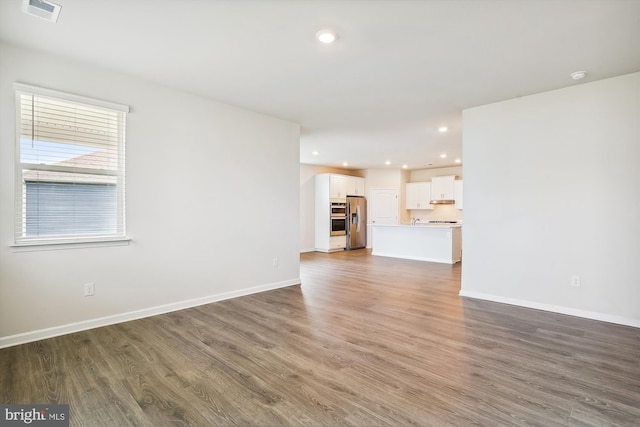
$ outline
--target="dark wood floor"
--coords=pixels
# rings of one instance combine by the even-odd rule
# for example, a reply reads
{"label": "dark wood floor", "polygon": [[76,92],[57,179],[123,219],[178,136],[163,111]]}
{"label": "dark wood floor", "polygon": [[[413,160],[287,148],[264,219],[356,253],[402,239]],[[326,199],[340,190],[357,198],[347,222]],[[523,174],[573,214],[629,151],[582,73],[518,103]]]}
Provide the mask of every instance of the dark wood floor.
{"label": "dark wood floor", "polygon": [[388,425],[459,426],[471,425],[606,426],[640,426],[640,329],[458,297],[461,267],[371,256],[367,250],[330,254],[313,253],[301,255],[301,285],[0,350],[0,400],[4,403],[70,403],[72,426],[92,426],[337,425],[384,426]]}

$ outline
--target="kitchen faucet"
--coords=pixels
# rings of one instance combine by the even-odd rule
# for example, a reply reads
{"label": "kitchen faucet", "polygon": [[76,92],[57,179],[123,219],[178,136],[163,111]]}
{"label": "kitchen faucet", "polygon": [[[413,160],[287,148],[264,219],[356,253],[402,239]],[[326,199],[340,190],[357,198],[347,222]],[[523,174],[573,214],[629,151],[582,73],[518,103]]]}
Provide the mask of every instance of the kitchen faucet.
{"label": "kitchen faucet", "polygon": [[412,218],[412,225],[415,226],[417,221],[421,221],[420,220],[419,218]]}

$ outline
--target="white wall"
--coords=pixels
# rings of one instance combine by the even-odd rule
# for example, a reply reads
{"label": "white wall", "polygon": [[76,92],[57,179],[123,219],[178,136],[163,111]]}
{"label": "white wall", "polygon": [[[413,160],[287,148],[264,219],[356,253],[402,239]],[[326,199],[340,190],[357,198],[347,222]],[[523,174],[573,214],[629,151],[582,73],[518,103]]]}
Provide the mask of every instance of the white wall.
{"label": "white wall", "polygon": [[[463,115],[465,192],[464,207],[464,257],[461,295],[495,300],[631,325],[640,327],[640,170],[640,72],[466,110]],[[581,275],[582,287],[570,287],[571,275]]]}
{"label": "white wall", "polygon": [[436,168],[424,169],[419,169],[410,171],[410,182],[419,182],[430,181],[432,177],[441,176],[448,176],[452,175],[456,176],[456,179],[463,179],[463,166],[453,166],[451,167]]}
{"label": "white wall", "polygon": [[408,179],[408,171],[406,171],[395,169],[369,169],[365,170],[366,186],[365,190],[367,195],[371,189],[383,189],[394,188],[398,190],[399,196],[403,191],[404,186]]}
{"label": "white wall", "polygon": [[407,214],[407,218],[406,222],[414,218],[419,219],[422,223],[430,221],[463,221],[463,211],[454,207],[454,205],[448,205],[444,204],[442,205],[431,205],[433,209],[427,210],[423,209],[413,210],[406,210]]}
{"label": "white wall", "polygon": [[[299,125],[222,104],[110,71],[0,44],[0,243],[0,346],[83,328],[265,289],[299,283],[298,222],[294,214],[299,208]],[[15,120],[12,83],[16,81],[129,105],[132,109],[127,120],[127,231],[132,240],[129,246],[27,252],[16,252],[9,248],[13,241],[13,219]],[[82,288],[86,282],[95,282],[96,295],[84,298]],[[278,257],[278,268],[271,266],[274,257]]]}
{"label": "white wall", "polygon": [[315,250],[315,174],[333,173],[343,175],[364,177],[363,171],[353,170],[306,164],[300,164],[300,239],[299,248],[300,252],[309,252]]}

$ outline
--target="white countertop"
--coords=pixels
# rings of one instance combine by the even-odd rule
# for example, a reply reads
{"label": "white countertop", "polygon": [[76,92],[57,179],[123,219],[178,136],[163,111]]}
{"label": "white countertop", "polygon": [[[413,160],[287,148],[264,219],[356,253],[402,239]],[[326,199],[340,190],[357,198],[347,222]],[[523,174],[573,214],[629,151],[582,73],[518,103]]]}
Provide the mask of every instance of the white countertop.
{"label": "white countertop", "polygon": [[404,224],[379,224],[371,223],[367,225],[382,227],[391,227],[414,228],[461,228],[463,224],[455,223],[421,223],[417,222],[416,225]]}

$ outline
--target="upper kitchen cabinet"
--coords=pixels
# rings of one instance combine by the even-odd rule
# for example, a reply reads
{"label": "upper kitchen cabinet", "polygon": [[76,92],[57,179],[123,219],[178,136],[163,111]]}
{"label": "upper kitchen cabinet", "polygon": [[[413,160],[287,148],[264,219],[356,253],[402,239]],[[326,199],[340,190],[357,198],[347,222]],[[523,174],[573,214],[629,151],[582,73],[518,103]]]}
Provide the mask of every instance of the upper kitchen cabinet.
{"label": "upper kitchen cabinet", "polygon": [[364,196],[365,188],[365,182],[364,178],[347,176],[346,191],[347,196]]}
{"label": "upper kitchen cabinet", "polygon": [[454,191],[455,183],[455,176],[441,176],[437,177],[433,177],[431,180],[431,202],[435,204],[442,203],[446,203],[453,204],[455,199]]}
{"label": "upper kitchen cabinet", "polygon": [[434,209],[430,204],[431,197],[430,196],[430,190],[431,184],[428,182],[415,182],[413,183],[407,183],[405,188],[406,206],[405,208],[410,210],[421,209]]}
{"label": "upper kitchen cabinet", "polygon": [[328,185],[328,195],[330,199],[344,199],[348,196],[365,196],[365,179],[363,178],[343,175],[335,174],[321,174],[316,177]]}
{"label": "upper kitchen cabinet", "polygon": [[463,181],[461,180],[456,180],[454,183],[454,192],[455,208],[458,209],[462,210],[463,208]]}
{"label": "upper kitchen cabinet", "polygon": [[334,199],[339,198],[345,198],[347,194],[347,176],[339,175],[335,175],[331,174],[333,175],[329,175],[329,192],[330,198]]}

